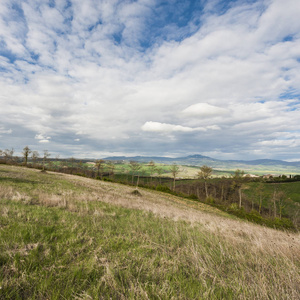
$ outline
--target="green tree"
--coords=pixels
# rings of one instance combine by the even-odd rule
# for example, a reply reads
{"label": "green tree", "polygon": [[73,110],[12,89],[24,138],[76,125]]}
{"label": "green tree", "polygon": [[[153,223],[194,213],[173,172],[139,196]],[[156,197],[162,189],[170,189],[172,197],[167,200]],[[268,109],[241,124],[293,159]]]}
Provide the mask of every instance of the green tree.
{"label": "green tree", "polygon": [[27,166],[28,158],[28,157],[31,152],[30,148],[27,146],[26,145],[23,149],[23,152],[22,152],[24,159],[24,165]]}

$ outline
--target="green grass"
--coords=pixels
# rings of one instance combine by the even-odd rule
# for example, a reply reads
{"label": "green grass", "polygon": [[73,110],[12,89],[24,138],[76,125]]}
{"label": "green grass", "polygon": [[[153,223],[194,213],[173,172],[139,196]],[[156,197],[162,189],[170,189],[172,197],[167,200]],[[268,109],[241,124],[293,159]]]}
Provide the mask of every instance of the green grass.
{"label": "green grass", "polygon": [[[0,299],[297,299],[300,294],[298,282],[300,278],[299,269],[299,235],[277,231],[226,218],[224,213],[204,212],[195,203],[188,214],[192,217],[192,212],[203,214],[200,222],[177,220],[160,216],[148,211],[102,202],[110,195],[109,202],[123,196],[122,201],[133,200],[133,205],[141,198],[128,195],[127,187],[96,181],[51,174],[44,174],[20,168],[0,167]],[[163,197],[158,193],[141,190],[142,197]],[[174,199],[169,195],[168,208],[176,213]],[[181,199],[182,209],[187,209],[193,202]],[[55,195],[62,198],[67,194],[67,202],[56,200]],[[96,188],[103,189],[103,193],[96,194],[91,198],[91,193],[96,193]]]}

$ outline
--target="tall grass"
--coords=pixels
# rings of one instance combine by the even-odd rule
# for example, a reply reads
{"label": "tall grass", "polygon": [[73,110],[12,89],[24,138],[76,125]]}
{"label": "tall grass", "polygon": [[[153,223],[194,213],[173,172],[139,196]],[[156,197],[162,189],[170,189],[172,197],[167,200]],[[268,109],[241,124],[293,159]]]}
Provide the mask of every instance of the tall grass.
{"label": "tall grass", "polygon": [[[51,174],[43,174],[43,179],[28,171],[15,173],[11,168],[10,173],[0,174],[0,299],[299,299],[300,293],[299,285],[300,279],[299,269],[300,243],[298,234],[282,232],[237,220],[209,208],[205,212],[205,206],[186,200],[153,192],[141,190],[142,197],[131,195],[131,188],[69,176],[55,176]],[[16,174],[18,179],[41,180],[44,186],[38,184],[29,190],[30,183],[15,182]]]}

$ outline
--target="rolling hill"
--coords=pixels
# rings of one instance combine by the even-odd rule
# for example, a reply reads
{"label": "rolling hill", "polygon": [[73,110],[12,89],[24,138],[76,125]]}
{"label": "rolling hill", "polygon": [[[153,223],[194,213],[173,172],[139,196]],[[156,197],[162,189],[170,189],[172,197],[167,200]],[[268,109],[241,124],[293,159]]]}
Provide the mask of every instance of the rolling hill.
{"label": "rolling hill", "polygon": [[282,174],[300,174],[300,161],[296,162],[288,162],[280,160],[263,159],[257,160],[222,160],[216,159],[198,154],[175,158],[165,157],[154,157],[132,156],[134,157],[118,156],[106,157],[105,160],[124,161],[129,161],[148,162],[152,160],[157,163],[170,164],[175,163],[181,165],[194,166],[198,166],[207,165],[215,169],[225,171],[232,170],[241,169],[247,172],[252,172],[260,175],[265,173]]}
{"label": "rolling hill", "polygon": [[205,204],[158,192],[141,189],[135,194],[132,187],[70,175],[54,173],[12,166],[0,165],[0,299],[7,299],[216,299],[299,299],[300,263],[300,244],[299,233],[283,232],[242,221]]}

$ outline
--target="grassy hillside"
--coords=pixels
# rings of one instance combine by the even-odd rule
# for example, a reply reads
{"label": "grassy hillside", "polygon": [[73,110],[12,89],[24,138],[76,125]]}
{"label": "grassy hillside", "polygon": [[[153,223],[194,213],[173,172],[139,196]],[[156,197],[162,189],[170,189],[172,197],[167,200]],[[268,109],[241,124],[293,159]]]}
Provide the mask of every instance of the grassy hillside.
{"label": "grassy hillside", "polygon": [[287,233],[244,222],[206,205],[172,196],[140,189],[140,195],[135,195],[130,187],[68,175],[48,173],[11,166],[0,166],[0,299],[299,299],[300,265],[300,243],[299,234]]}

